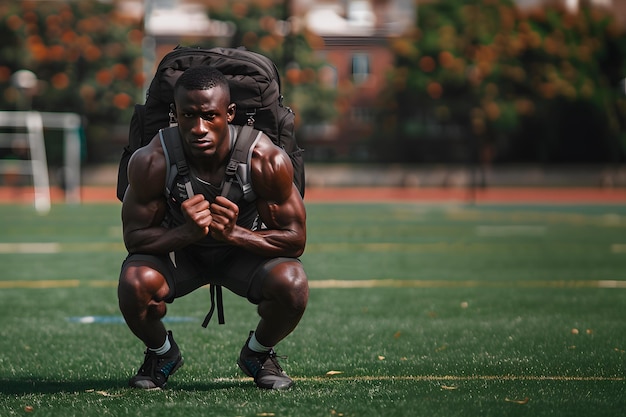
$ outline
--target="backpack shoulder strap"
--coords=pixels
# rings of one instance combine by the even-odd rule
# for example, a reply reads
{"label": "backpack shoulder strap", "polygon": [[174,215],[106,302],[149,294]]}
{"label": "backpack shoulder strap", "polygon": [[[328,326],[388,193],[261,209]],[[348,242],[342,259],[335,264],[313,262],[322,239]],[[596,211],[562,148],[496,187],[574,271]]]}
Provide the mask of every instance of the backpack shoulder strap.
{"label": "backpack shoulder strap", "polygon": [[[166,192],[171,195],[172,185],[175,177],[178,175],[182,176],[185,186],[186,198],[193,197],[194,193],[189,176],[189,168],[186,161],[179,134],[177,127],[170,127],[159,130],[159,135],[166,159],[167,166],[166,185]],[[176,171],[171,170],[172,165],[176,167]]]}
{"label": "backpack shoulder strap", "polygon": [[221,195],[227,197],[232,201],[237,200],[232,189],[233,182],[239,182],[243,196],[246,201],[250,201],[255,198],[252,188],[250,174],[250,164],[252,153],[254,146],[259,139],[262,133],[248,125],[244,125],[239,133],[228,164],[226,168],[224,183]]}

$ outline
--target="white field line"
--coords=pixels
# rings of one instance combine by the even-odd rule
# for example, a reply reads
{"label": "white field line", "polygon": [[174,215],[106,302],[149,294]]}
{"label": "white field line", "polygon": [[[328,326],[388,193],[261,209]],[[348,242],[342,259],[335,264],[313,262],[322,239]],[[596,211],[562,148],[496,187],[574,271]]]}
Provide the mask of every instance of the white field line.
{"label": "white field line", "polygon": [[[513,288],[587,288],[610,289],[626,289],[626,281],[618,280],[580,280],[568,281],[564,280],[546,281],[533,280],[529,281],[491,281],[469,280],[462,281],[436,280],[406,280],[388,279],[356,280],[312,280],[308,282],[311,289],[352,289],[383,288]],[[23,288],[59,288],[82,287],[104,288],[117,286],[117,280],[86,280],[71,279],[67,280],[0,280],[0,289]]]}
{"label": "white field line", "polygon": [[523,236],[543,236],[546,232],[546,226],[526,225],[480,225],[476,227],[476,232],[477,236],[486,237],[500,237]]}
{"label": "white field line", "polygon": [[[0,242],[0,254],[49,254],[64,253],[117,252],[123,255],[126,251],[123,242],[81,242],[77,243],[45,242]],[[455,246],[446,242],[430,243],[339,243],[309,244],[307,248],[308,252],[318,253],[323,252],[334,252],[342,250],[356,250],[372,252],[385,252],[400,251],[413,252],[439,250],[449,250]],[[545,229],[541,226],[534,227],[520,226],[479,226],[476,233],[482,236],[498,237],[515,235],[520,236],[538,236],[544,233]],[[609,252],[615,254],[626,254],[626,243],[615,243],[609,246]]]}
{"label": "white field line", "polygon": [[0,253],[5,254],[19,254],[23,253],[30,254],[45,254],[58,253],[61,251],[61,247],[59,243],[53,242],[47,243],[0,243]]}
{"label": "white field line", "polygon": [[469,280],[459,281],[437,280],[407,280],[386,279],[382,280],[314,280],[309,282],[310,288],[320,288],[324,289],[333,288],[373,288],[380,287],[403,288],[626,288],[626,281],[614,280],[578,280],[568,281],[564,280],[548,281],[528,280],[530,281],[491,281]]}
{"label": "white field line", "polygon": [[626,244],[618,243],[611,245],[611,252],[615,254],[625,254],[626,252]]}

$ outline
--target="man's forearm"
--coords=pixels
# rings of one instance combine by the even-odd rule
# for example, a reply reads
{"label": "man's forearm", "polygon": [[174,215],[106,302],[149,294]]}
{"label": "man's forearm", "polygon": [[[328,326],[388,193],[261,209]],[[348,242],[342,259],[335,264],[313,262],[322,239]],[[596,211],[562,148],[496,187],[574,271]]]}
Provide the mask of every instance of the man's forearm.
{"label": "man's forearm", "polygon": [[236,227],[230,235],[228,242],[229,243],[263,256],[274,257],[282,256],[287,257],[300,257],[304,251],[305,241],[304,234],[293,230],[276,230],[268,229],[253,231],[240,227]]}
{"label": "man's forearm", "polygon": [[129,253],[164,254],[177,250],[196,242],[200,239],[187,231],[182,225],[174,228],[152,227],[148,229],[136,230],[125,235],[125,243]]}

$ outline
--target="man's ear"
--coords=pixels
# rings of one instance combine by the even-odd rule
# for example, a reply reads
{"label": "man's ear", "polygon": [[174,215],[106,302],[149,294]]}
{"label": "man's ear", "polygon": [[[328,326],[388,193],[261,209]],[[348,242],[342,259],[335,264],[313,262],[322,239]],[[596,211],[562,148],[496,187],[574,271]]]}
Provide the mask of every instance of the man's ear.
{"label": "man's ear", "polygon": [[227,120],[230,124],[233,121],[236,113],[236,104],[234,103],[230,103],[227,110]]}

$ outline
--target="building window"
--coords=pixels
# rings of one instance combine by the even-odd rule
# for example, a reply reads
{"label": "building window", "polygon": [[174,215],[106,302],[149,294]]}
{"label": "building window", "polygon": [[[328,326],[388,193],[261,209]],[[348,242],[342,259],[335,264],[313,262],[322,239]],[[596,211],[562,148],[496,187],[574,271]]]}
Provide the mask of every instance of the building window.
{"label": "building window", "polygon": [[360,84],[367,80],[369,76],[370,72],[370,59],[368,54],[364,53],[355,53],[352,57],[352,76],[354,84]]}

